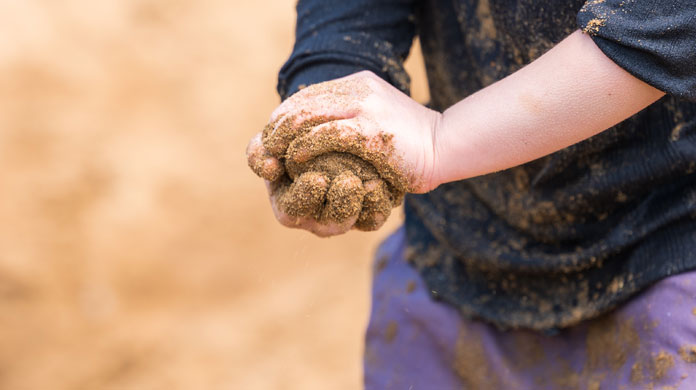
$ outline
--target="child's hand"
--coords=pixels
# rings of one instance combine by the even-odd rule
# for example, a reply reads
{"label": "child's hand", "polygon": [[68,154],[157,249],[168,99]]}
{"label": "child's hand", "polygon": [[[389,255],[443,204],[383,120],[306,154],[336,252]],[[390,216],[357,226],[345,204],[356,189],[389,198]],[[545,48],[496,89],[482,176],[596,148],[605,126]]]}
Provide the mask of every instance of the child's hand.
{"label": "child's hand", "polygon": [[[426,192],[437,186],[435,168],[437,155],[435,132],[442,115],[422,106],[370,72],[361,72],[344,78],[311,86],[300,91],[288,99],[275,110],[266,129],[251,140],[247,150],[249,164],[258,175],[266,180],[276,218],[285,226],[303,228],[321,236],[341,234],[355,227],[364,230],[375,230],[383,224],[390,208],[384,204],[384,197],[379,194],[390,193],[389,200],[396,203],[404,192]],[[339,170],[331,162],[331,156],[341,156]],[[360,158],[345,157],[346,153]],[[361,207],[350,207],[357,202]]]}

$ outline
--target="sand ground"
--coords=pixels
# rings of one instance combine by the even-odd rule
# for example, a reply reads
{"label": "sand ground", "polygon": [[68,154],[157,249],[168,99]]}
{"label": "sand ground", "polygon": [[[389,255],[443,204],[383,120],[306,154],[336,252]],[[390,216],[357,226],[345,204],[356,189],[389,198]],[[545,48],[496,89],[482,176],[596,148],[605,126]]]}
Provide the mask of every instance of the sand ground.
{"label": "sand ground", "polygon": [[[67,0],[59,2],[30,0],[0,2],[0,143],[0,389],[359,389],[361,370],[362,336],[367,315],[371,256],[377,243],[400,222],[398,214],[380,233],[352,233],[328,240],[280,227],[271,216],[262,182],[248,170],[243,152],[248,139],[263,126],[278,100],[274,90],[276,72],[291,50],[294,15],[293,0],[244,1],[144,0]],[[417,58],[408,64],[415,77],[415,97],[426,100],[421,63]]]}

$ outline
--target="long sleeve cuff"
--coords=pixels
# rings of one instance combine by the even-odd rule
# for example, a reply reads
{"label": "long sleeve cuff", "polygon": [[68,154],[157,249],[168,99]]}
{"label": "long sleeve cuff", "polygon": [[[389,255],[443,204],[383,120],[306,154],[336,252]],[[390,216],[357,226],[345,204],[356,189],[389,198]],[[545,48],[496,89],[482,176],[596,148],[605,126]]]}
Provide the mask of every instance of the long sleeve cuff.
{"label": "long sleeve cuff", "polygon": [[370,70],[408,95],[410,87],[410,79],[403,67],[403,61],[389,42],[376,39],[365,33],[336,33],[333,32],[298,42],[290,58],[282,68],[279,74],[278,91],[282,99],[286,98],[295,92],[302,86],[330,80],[348,75],[363,70]]}

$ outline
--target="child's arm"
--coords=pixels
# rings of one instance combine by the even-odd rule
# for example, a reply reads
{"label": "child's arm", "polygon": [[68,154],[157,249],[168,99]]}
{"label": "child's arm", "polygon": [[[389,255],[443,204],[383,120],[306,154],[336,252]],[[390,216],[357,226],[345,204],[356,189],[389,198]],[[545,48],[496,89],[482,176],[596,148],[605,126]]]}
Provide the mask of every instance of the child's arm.
{"label": "child's arm", "polygon": [[445,112],[436,132],[437,150],[435,157],[433,179],[429,187],[433,188],[442,183],[485,174],[519,165],[549,154],[590,137],[628,118],[663,96],[662,92],[632,76],[603,54],[590,37],[578,31],[574,33],[537,60],[506,78],[466,98]]}
{"label": "child's arm", "polygon": [[[696,4],[691,0],[667,0],[660,2],[609,0],[589,0],[578,13],[578,24],[594,38],[576,32],[540,58],[521,70],[465,99],[441,115],[417,104],[378,78],[366,73],[359,73],[297,94],[280,106],[273,118],[297,116],[294,125],[276,127],[268,133],[292,147],[284,158],[291,162],[302,162],[322,153],[340,151],[356,154],[371,162],[384,172],[395,169],[400,181],[407,181],[411,192],[426,192],[445,182],[463,179],[511,167],[540,157],[587,138],[626,119],[663,95],[661,90],[682,98],[696,101]],[[279,161],[269,157],[257,138],[249,147],[250,163],[260,175],[270,180],[281,174]],[[307,135],[293,136],[303,120],[314,115],[334,118],[330,122],[314,127]],[[364,93],[342,93],[341,104],[335,104],[337,83],[349,82],[354,86],[350,90]],[[316,232],[327,227],[305,217],[298,226]],[[345,231],[346,225],[337,230],[323,230],[328,234]],[[271,193],[272,198],[282,196],[278,191]]]}
{"label": "child's arm", "polygon": [[[380,137],[385,134],[393,135],[392,143],[396,148],[390,154],[391,162],[409,182],[411,192],[428,192],[443,183],[485,174],[515,166],[549,154],[587,138],[626,119],[661,97],[663,93],[634,77],[618,66],[602,53],[589,36],[577,31],[537,60],[502,80],[468,97],[441,114],[425,108],[374,75],[364,72],[311,87],[291,97],[273,113],[272,122],[283,117],[298,117],[296,126],[278,126],[273,134],[274,138],[285,138],[290,148],[287,158],[303,162],[323,153],[338,151],[360,154],[360,150],[350,148],[352,139],[366,137],[374,141],[366,144],[379,152]],[[314,117],[329,117],[337,119],[316,127],[308,134],[295,139],[290,135],[302,122]],[[274,158],[261,155],[265,152],[258,137],[252,144],[250,159],[265,160],[268,167],[281,166]],[[322,137],[341,138],[340,142],[315,142]],[[336,95],[337,90],[357,91],[352,95]],[[267,179],[278,176],[268,172],[264,174]]]}
{"label": "child's arm", "polygon": [[[465,99],[442,114],[426,109],[379,78],[365,72],[310,87],[296,94],[282,104],[273,114],[272,121],[295,117],[295,126],[277,126],[270,136],[287,140],[288,152],[285,158],[301,163],[326,152],[337,151],[360,155],[383,170],[396,167],[398,172],[409,184],[411,192],[426,192],[445,182],[459,180],[512,167],[551,153],[587,138],[626,119],[661,97],[664,93],[633,77],[605,56],[587,35],[577,31],[540,58],[521,70]],[[285,225],[309,230],[321,235],[332,235],[347,231],[349,226],[332,226],[319,223],[311,218],[290,218],[277,209],[277,197],[293,195],[272,191],[273,185],[268,183],[276,217]],[[265,151],[259,136],[250,143],[249,156],[251,165],[265,168],[256,172],[270,181],[282,174],[282,165]],[[304,122],[314,117],[332,117],[331,121],[315,127],[308,134],[295,138],[290,134]],[[388,155],[388,166],[364,152],[365,147],[375,156]],[[384,146],[385,135],[391,139],[389,147]]]}

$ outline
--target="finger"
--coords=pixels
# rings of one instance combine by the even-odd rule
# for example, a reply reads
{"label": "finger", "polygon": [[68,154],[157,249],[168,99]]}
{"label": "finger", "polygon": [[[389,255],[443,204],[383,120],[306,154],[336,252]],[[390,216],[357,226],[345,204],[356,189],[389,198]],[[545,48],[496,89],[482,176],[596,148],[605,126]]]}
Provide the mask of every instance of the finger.
{"label": "finger", "polygon": [[342,223],[330,222],[320,222],[311,217],[291,217],[286,215],[283,221],[279,220],[285,226],[290,228],[306,230],[319,237],[328,237],[343,234],[351,230],[358,217],[357,215],[348,219]]}
{"label": "finger", "polygon": [[347,233],[355,223],[358,217],[357,215],[341,223],[331,222],[319,222],[313,217],[295,217],[281,211],[278,202],[278,198],[283,196],[289,189],[291,184],[287,177],[282,177],[284,178],[276,182],[266,182],[270,197],[273,211],[276,218],[282,225],[289,228],[306,230],[320,237],[327,237]]}
{"label": "finger", "polygon": [[283,156],[290,142],[297,137],[308,132],[313,127],[330,121],[354,118],[359,115],[364,100],[369,94],[369,89],[365,83],[353,78],[345,78],[312,85],[296,93],[286,100],[273,112],[269,124],[264,130],[263,140],[264,144],[271,154],[279,158]]}
{"label": "finger", "polygon": [[302,172],[313,171],[324,172],[330,177],[335,177],[346,170],[352,172],[364,182],[370,180],[380,178],[379,174],[373,165],[360,158],[348,153],[332,152],[331,153],[323,154],[315,158],[304,163],[297,163],[291,160],[284,160],[286,173],[292,178],[299,176]]}
{"label": "finger", "polygon": [[279,202],[279,198],[282,198],[284,194],[288,189],[291,183],[290,179],[286,176],[282,176],[279,180],[273,182],[266,180],[265,182],[271,203],[271,206],[275,217],[283,226],[290,227],[296,227],[298,220],[298,218],[290,216],[280,210]]}
{"label": "finger", "polygon": [[346,171],[334,178],[332,182],[326,197],[326,204],[321,215],[320,221],[325,222],[334,222],[340,224],[350,219],[358,217],[362,207],[362,203],[365,193],[361,180],[351,172]]}
{"label": "finger", "polygon": [[324,174],[317,172],[306,172],[299,176],[287,189],[279,193],[277,197],[278,206],[280,211],[292,217],[318,217],[320,213],[326,197],[329,185],[329,180]]}
{"label": "finger", "polygon": [[282,158],[287,148],[286,144],[288,144],[293,138],[287,128],[294,126],[294,123],[296,119],[296,115],[284,114],[268,123],[264,128],[262,132],[262,141],[264,146],[268,151],[268,153],[278,158]]}
{"label": "finger", "polygon": [[263,144],[270,154],[278,158],[284,157],[288,147],[293,140],[309,132],[314,127],[329,122],[346,118],[346,115],[327,114],[323,114],[319,111],[305,111],[304,110],[294,113],[288,113],[279,117],[278,119],[270,123],[264,128],[262,140]]}
{"label": "finger", "polygon": [[393,206],[389,190],[385,182],[379,179],[369,181],[364,183],[366,194],[363,200],[362,207],[359,217],[356,222],[355,228],[362,231],[373,231],[378,229],[384,224],[391,212]]}
{"label": "finger", "polygon": [[264,147],[262,141],[262,135],[259,133],[250,140],[246,150],[248,164],[254,173],[263,178],[270,181],[276,181],[283,175],[285,171],[282,163],[277,159],[269,154]]}
{"label": "finger", "polygon": [[358,130],[360,128],[356,120],[341,120],[316,126],[307,133],[301,136],[297,137],[290,143],[286,152],[286,158],[296,163],[304,163],[321,155],[333,152],[343,152],[358,155],[357,153],[362,153],[368,137],[361,134]]}
{"label": "finger", "polygon": [[331,222],[325,223],[320,223],[315,221],[311,224],[304,228],[310,231],[314,234],[320,237],[328,237],[343,234],[351,230],[355,223],[359,215],[354,215],[356,216],[351,217],[340,223]]}
{"label": "finger", "polygon": [[306,134],[298,137],[291,142],[285,155],[287,164],[301,164],[327,153],[338,152],[348,153],[361,158],[374,166],[382,178],[386,180],[398,191],[404,191],[408,186],[408,179],[404,172],[403,163],[397,155],[392,142],[392,136],[382,132],[369,129],[357,118],[335,121],[317,126]]}
{"label": "finger", "polygon": [[289,215],[283,211],[282,212],[279,204],[281,198],[282,200],[292,184],[291,180],[285,175],[275,182],[265,181],[265,182],[269,195],[273,212],[276,218],[283,226],[291,228],[297,228],[301,229],[306,228],[311,224],[310,218],[304,217],[294,217]]}

